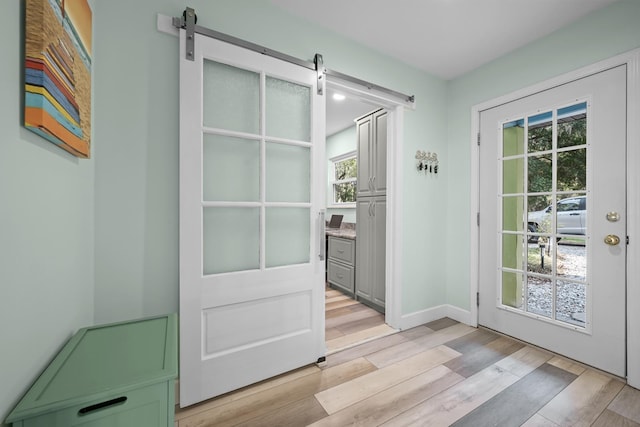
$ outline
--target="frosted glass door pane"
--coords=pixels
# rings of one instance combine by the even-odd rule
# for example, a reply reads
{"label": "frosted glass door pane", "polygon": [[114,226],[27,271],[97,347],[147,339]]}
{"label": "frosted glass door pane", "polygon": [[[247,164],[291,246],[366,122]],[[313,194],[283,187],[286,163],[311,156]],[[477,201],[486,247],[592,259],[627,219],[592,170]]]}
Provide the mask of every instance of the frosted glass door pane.
{"label": "frosted glass door pane", "polygon": [[273,137],[277,137],[309,142],[311,133],[311,93],[309,87],[270,77],[266,77],[266,135]]}
{"label": "frosted glass door pane", "polygon": [[255,269],[259,269],[259,228],[260,224],[259,215],[259,208],[203,208],[203,275]]}
{"label": "frosted glass door pane", "polygon": [[203,197],[205,201],[259,201],[260,162],[260,148],[259,141],[212,135],[204,135],[203,156]]}
{"label": "frosted glass door pane", "polygon": [[204,60],[203,69],[203,121],[205,126],[256,134],[259,133],[260,101],[260,77],[257,73],[208,60]]}
{"label": "frosted glass door pane", "polygon": [[294,264],[308,263],[310,260],[310,235],[309,231],[310,223],[310,210],[307,208],[266,208],[266,268]]}
{"label": "frosted glass door pane", "polygon": [[305,147],[292,146],[283,144],[272,143],[268,143],[266,149],[266,199],[270,202],[310,202],[310,149]]}

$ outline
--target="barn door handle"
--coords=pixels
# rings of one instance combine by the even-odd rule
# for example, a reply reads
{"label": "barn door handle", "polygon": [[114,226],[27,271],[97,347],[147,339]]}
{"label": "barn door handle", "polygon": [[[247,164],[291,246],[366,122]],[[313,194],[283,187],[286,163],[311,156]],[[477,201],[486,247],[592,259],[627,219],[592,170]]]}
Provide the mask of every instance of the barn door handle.
{"label": "barn door handle", "polygon": [[320,209],[318,216],[318,228],[319,232],[318,239],[320,247],[319,248],[319,260],[324,261],[326,256],[325,250],[326,252],[325,225],[325,211]]}

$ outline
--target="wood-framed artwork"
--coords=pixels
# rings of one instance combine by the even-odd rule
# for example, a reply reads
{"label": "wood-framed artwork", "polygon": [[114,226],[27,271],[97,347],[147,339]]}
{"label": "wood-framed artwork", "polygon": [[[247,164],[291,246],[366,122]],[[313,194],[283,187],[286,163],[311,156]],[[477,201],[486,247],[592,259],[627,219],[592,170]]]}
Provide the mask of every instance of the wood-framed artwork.
{"label": "wood-framed artwork", "polygon": [[92,12],[87,0],[26,0],[25,27],[25,99],[24,126],[77,157],[90,158],[91,134],[91,82],[92,56]]}

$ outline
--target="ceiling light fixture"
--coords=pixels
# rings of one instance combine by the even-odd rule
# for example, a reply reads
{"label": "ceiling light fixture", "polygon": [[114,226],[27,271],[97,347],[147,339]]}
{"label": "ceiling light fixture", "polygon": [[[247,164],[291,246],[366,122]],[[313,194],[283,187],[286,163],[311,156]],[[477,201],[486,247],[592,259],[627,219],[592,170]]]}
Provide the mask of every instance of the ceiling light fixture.
{"label": "ceiling light fixture", "polygon": [[333,95],[333,99],[337,101],[343,101],[345,99],[345,95],[337,93],[334,93]]}

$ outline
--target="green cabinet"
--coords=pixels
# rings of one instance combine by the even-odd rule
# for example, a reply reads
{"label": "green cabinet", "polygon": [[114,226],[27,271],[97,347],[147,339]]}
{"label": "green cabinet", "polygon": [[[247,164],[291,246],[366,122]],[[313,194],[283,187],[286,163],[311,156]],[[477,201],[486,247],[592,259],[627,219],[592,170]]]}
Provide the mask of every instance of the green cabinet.
{"label": "green cabinet", "polygon": [[149,318],[81,329],[71,338],[32,386],[5,421],[16,427],[60,427],[85,426],[98,427],[163,426],[174,427],[174,381],[178,374],[177,325],[177,315],[171,315]]}

